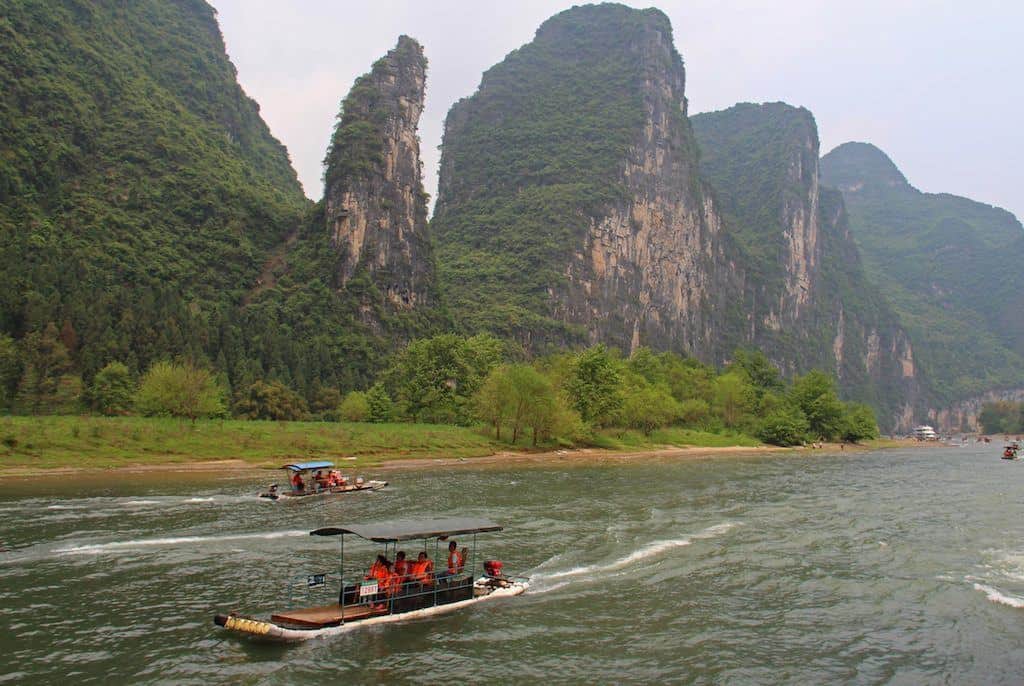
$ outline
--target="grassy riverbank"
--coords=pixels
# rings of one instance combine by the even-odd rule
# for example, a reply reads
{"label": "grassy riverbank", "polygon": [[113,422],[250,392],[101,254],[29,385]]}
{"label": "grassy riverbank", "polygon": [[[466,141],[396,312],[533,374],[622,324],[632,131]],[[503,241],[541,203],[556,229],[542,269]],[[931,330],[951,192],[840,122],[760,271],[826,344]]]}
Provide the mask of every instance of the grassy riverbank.
{"label": "grassy riverbank", "polygon": [[[526,438],[516,445],[495,440],[478,429],[446,425],[398,423],[394,424],[217,420],[184,421],[164,418],[74,416],[0,417],[0,469],[53,468],[102,468],[191,463],[219,460],[240,460],[257,467],[274,467],[291,460],[336,459],[353,456],[358,466],[399,459],[482,457],[500,452],[531,450]],[[760,445],[754,438],[735,434],[715,434],[684,429],[664,429],[645,437],[641,432],[610,430],[596,436],[589,446],[611,450],[639,450],[673,446],[723,447]]]}

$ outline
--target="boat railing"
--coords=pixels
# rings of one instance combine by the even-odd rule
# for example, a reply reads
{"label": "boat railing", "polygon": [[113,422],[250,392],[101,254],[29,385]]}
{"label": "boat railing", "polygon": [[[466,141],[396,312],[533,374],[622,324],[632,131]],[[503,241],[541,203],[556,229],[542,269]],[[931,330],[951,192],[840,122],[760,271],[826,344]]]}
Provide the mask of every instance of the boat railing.
{"label": "boat railing", "polygon": [[388,614],[403,612],[472,598],[474,593],[475,576],[467,572],[452,576],[441,575],[433,576],[426,581],[407,580],[400,584],[386,584],[363,578],[344,580],[338,601],[341,606],[343,617],[360,616],[359,607],[372,613]]}

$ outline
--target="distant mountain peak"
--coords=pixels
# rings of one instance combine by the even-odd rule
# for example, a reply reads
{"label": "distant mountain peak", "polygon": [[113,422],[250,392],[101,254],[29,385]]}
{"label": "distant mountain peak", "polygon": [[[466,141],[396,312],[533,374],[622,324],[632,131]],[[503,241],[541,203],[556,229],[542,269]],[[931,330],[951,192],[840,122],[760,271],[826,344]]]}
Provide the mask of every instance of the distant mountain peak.
{"label": "distant mountain peak", "polygon": [[887,154],[875,145],[864,142],[847,142],[837,147],[822,158],[822,167],[827,177],[825,181],[846,193],[856,193],[867,184],[878,184],[891,187],[911,187],[907,179]]}

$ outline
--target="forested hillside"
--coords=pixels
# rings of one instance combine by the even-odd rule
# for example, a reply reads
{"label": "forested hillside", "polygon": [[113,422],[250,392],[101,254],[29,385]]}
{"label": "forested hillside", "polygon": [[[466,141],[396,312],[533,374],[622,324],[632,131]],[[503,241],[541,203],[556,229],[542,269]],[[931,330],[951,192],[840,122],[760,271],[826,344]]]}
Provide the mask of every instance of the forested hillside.
{"label": "forested hillside", "polygon": [[848,142],[822,157],[823,179],[841,190],[850,214],[851,233],[862,251],[869,276],[887,293],[912,337],[920,365],[935,383],[935,408],[993,389],[1024,386],[1024,281],[1020,267],[1024,260],[1024,228],[1010,212],[954,195],[923,193],[912,186],[888,157],[874,145]]}
{"label": "forested hillside", "polygon": [[0,230],[0,331],[17,339],[41,341],[55,328],[70,358],[58,366],[81,371],[87,380],[108,361],[121,360],[137,372],[158,356],[173,355],[215,358],[229,347],[238,304],[251,289],[270,250],[298,225],[306,203],[283,146],[271,136],[255,104],[238,86],[211,7],[202,2],[150,0],[135,2],[14,0],[0,10]]}
{"label": "forested hillside", "polygon": [[816,122],[809,111],[782,103],[741,104],[719,112],[700,114],[691,119],[701,151],[700,171],[714,190],[723,219],[738,247],[748,273],[744,309],[751,323],[752,344],[765,351],[792,372],[811,367],[834,370],[845,394],[878,407],[887,427],[895,416],[909,424],[928,396],[915,368],[913,350],[896,314],[864,272],[859,251],[850,237],[842,198],[837,191],[821,187],[818,165],[819,146]]}

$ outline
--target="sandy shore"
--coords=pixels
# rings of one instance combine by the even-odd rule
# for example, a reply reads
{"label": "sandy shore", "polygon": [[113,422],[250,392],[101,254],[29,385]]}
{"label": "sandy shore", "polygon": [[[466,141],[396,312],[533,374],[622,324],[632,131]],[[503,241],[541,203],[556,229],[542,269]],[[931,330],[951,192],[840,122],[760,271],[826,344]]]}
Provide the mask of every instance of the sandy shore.
{"label": "sandy shore", "polygon": [[[442,467],[504,466],[508,465],[591,464],[626,462],[633,460],[667,460],[718,457],[745,457],[789,452],[810,455],[856,452],[874,449],[936,447],[936,443],[923,443],[912,440],[887,441],[884,445],[869,445],[826,443],[794,448],[771,446],[746,447],[742,446],[712,447],[668,447],[650,450],[620,451],[591,448],[537,452],[505,451],[485,456],[469,458],[402,458],[355,466],[363,473]],[[60,467],[41,470],[37,468],[24,466],[0,468],[0,479],[17,478],[50,477],[63,474],[88,474],[92,475],[182,473],[201,475],[220,472],[232,476],[265,474],[269,471],[276,471],[273,467],[253,464],[240,459],[226,459],[175,463],[126,465],[117,467]]]}

